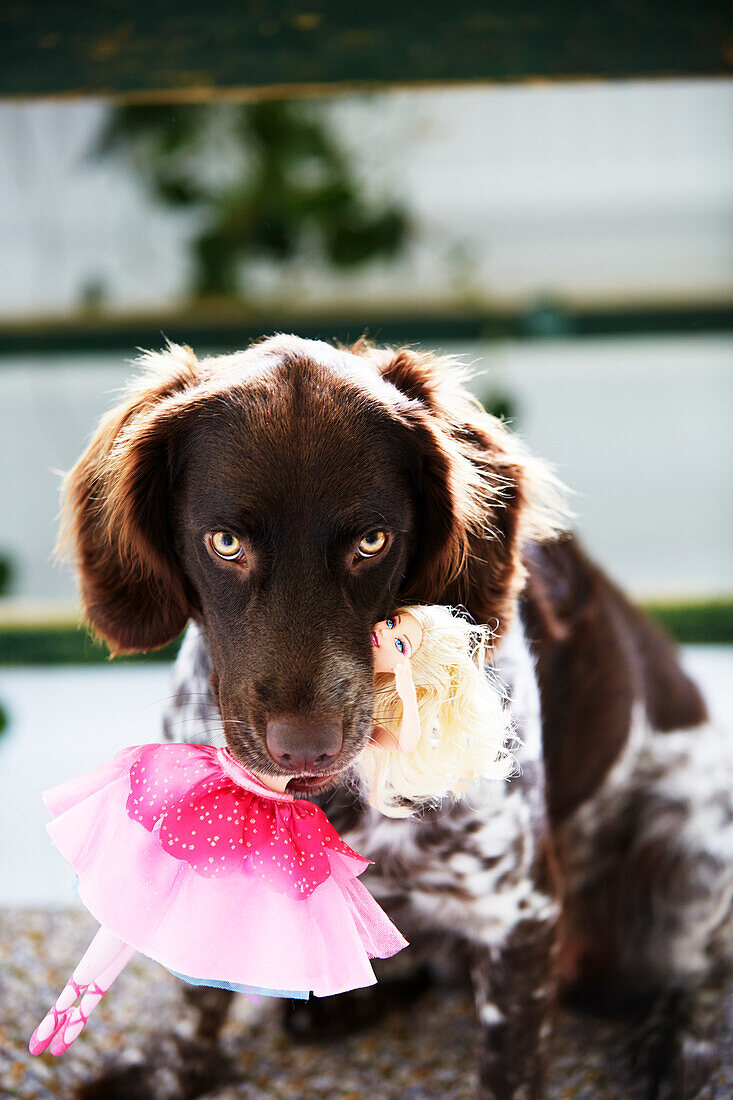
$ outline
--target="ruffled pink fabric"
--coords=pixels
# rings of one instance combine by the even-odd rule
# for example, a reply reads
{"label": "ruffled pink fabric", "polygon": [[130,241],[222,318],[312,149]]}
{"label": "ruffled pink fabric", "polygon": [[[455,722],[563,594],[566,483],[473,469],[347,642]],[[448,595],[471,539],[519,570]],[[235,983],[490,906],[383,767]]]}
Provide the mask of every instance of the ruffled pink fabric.
{"label": "ruffled pink fabric", "polygon": [[227,750],[184,744],[153,744],[124,749],[109,762],[44,794],[44,799],[55,819],[47,827],[51,837],[77,872],[80,897],[96,918],[129,944],[174,971],[196,979],[277,990],[310,990],[320,997],[375,982],[369,958],[390,956],[407,943],[357,878],[369,862],[347,846],[315,804],[271,791],[232,758]]}
{"label": "ruffled pink fabric", "polygon": [[370,863],[347,847],[317,805],[288,796],[277,797],[237,764],[225,749],[223,762],[230,771],[241,768],[241,779],[254,780],[260,791],[246,790],[215,764],[213,774],[211,752],[216,760],[216,750],[199,747],[194,756],[188,751],[197,746],[156,744],[144,747],[130,769],[130,792],[126,805],[127,813],[151,832],[159,825],[158,837],[166,853],[191,865],[199,875],[230,874],[240,870],[247,859],[255,873],[274,889],[296,899],[307,897],[330,876],[329,850],[354,858],[362,869]]}

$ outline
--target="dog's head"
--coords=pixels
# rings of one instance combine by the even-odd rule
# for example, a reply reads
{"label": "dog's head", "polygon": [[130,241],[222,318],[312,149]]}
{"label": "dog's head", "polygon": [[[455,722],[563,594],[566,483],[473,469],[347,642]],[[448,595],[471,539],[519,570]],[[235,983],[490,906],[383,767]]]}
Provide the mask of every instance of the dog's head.
{"label": "dog's head", "polygon": [[406,601],[463,604],[478,621],[504,628],[522,579],[522,540],[547,535],[552,527],[553,479],[524,454],[516,440],[469,399],[447,359],[360,344],[349,350],[291,337],[277,337],[236,354],[198,361],[190,349],[172,346],[143,358],[147,371],[106,419],[65,483],[66,540],[75,546],[85,610],[92,627],[117,652],[150,650],[173,640],[192,616],[201,624],[211,648],[216,692],[229,747],[247,766],[264,773],[302,776],[290,785],[304,791],[328,785],[361,751],[373,727],[372,626]]}

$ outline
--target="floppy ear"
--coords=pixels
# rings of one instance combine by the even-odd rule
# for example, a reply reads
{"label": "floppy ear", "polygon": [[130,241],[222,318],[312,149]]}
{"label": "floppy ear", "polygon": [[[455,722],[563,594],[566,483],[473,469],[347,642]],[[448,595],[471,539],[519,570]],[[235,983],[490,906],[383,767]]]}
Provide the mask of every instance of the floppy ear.
{"label": "floppy ear", "polygon": [[463,605],[478,622],[491,624],[500,635],[506,629],[515,599],[527,579],[522,554],[526,542],[551,538],[564,529],[567,514],[562,497],[562,487],[543,463],[527,454],[519,439],[507,431],[500,421],[486,413],[465,388],[463,374],[451,359],[404,350],[393,352],[374,352],[381,375],[409,399],[401,412],[419,456],[419,475],[417,480],[418,542],[401,598],[406,601]]}
{"label": "floppy ear", "polygon": [[159,648],[174,639],[186,625],[194,600],[174,553],[169,506],[181,433],[191,404],[191,390],[199,380],[197,360],[191,349],[170,345],[163,353],[146,355],[141,361],[148,372],[129,389],[126,401],[103,419],[88,448],[63,482],[63,521],[58,550],[75,558],[85,614],[95,633],[106,641],[113,654]]}
{"label": "floppy ear", "polygon": [[445,603],[444,594],[465,569],[469,542],[469,517],[474,511],[474,496],[480,489],[473,468],[467,463],[444,426],[429,413],[419,401],[410,400],[397,408],[398,421],[404,433],[401,447],[412,483],[416,527],[407,577],[399,596],[402,602]]}

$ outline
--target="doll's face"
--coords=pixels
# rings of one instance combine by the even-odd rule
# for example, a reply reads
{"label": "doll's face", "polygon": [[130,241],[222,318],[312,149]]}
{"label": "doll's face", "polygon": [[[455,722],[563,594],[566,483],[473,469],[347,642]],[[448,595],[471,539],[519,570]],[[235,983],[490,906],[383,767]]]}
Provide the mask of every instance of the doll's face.
{"label": "doll's face", "polygon": [[393,672],[397,664],[410,659],[421,645],[423,638],[423,630],[416,618],[408,613],[376,623],[371,638],[374,649],[374,672]]}

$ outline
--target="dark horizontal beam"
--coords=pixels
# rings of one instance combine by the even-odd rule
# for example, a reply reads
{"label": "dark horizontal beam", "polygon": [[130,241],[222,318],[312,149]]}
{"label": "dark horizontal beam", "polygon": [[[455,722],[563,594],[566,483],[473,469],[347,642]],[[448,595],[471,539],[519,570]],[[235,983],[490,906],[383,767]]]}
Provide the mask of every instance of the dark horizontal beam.
{"label": "dark horizontal beam", "polygon": [[[24,626],[17,623],[13,625],[0,625],[0,666],[9,666],[63,664],[98,664],[110,661],[106,647],[95,643],[86,630],[73,626],[45,626],[38,624]],[[733,600],[718,600],[675,604],[671,603],[647,605],[646,609],[680,644],[733,644]],[[172,661],[180,647],[178,641],[160,650],[141,655],[116,658],[114,663]]]}
{"label": "dark horizontal beam", "polygon": [[[81,627],[60,625],[48,626],[33,624],[28,626],[18,625],[6,626],[0,625],[0,665],[16,665],[99,664],[111,661],[108,649],[95,641],[87,630]],[[176,641],[160,650],[138,655],[130,655],[116,658],[114,664],[149,662],[172,661],[178,652],[180,641]]]}
{"label": "dark horizontal beam", "polygon": [[22,354],[49,355],[82,352],[117,352],[128,355],[135,348],[158,348],[166,338],[193,346],[198,351],[231,350],[247,346],[254,340],[278,331],[293,332],[308,338],[353,342],[364,334],[381,344],[420,344],[437,347],[452,343],[500,339],[533,339],[562,337],[621,336],[733,332],[733,306],[618,309],[584,309],[541,304],[523,311],[482,310],[446,313],[384,313],[378,309],[349,317],[342,314],[320,316],[279,313],[255,315],[233,308],[225,313],[186,312],[150,317],[83,315],[55,321],[43,320],[0,324],[0,358]]}
{"label": "dark horizontal beam", "polygon": [[596,0],[431,0],[403,5],[392,0],[230,0],[95,0],[6,0],[0,8],[0,96],[112,95],[129,101],[206,100],[218,95],[287,95],[409,83],[721,75],[732,72],[733,60],[730,8],[718,0]]}

